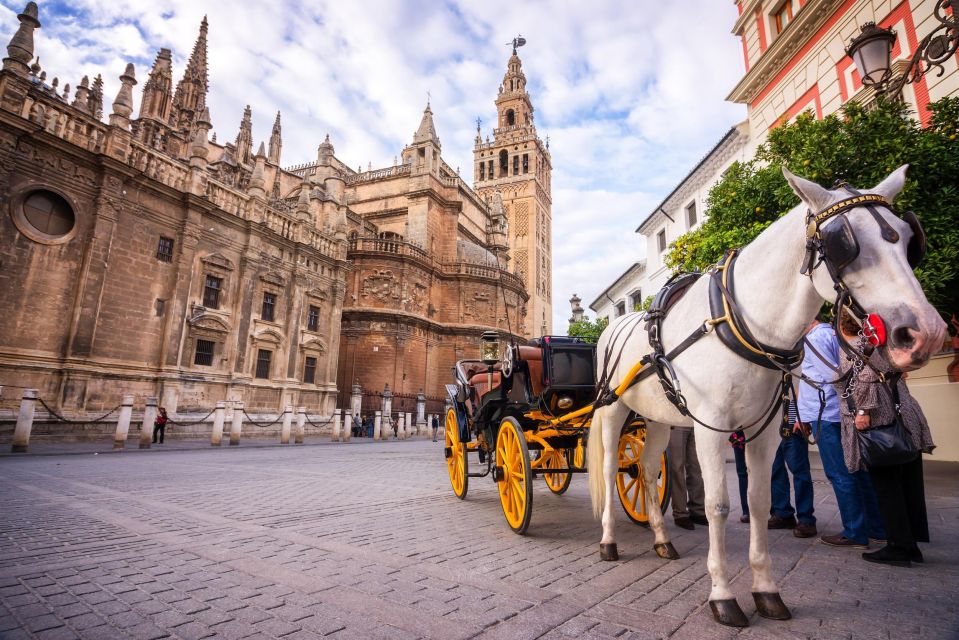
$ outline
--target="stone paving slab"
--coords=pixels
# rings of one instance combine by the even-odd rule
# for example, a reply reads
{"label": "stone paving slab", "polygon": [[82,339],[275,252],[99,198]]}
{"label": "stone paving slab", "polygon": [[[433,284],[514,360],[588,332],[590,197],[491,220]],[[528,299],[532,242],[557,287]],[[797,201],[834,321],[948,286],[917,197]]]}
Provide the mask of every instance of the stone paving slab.
{"label": "stone paving slab", "polygon": [[[440,444],[424,440],[372,443],[363,441],[285,446],[263,441],[218,448],[189,440],[154,449],[110,454],[102,445],[39,445],[29,456],[0,456],[0,638],[355,638],[370,639],[459,638],[550,639],[634,638],[936,639],[959,638],[959,568],[952,542],[959,520],[958,465],[927,463],[926,472],[932,543],[924,548],[927,563],[912,570],[868,565],[854,552],[794,538],[789,531],[771,531],[776,576],[795,619],[777,623],[755,616],[746,561],[747,528],[732,511],[727,536],[732,587],[753,625],[744,631],[719,627],[708,614],[705,528],[687,531],[668,525],[682,559],[667,563],[652,553],[652,535],[617,511],[620,563],[598,561],[599,524],[592,519],[585,478],[577,476],[565,496],[553,496],[540,480],[535,486],[533,520],[527,536],[515,536],[505,525],[493,482],[474,478],[465,501],[451,495]],[[814,471],[819,531],[833,533],[840,528],[833,495],[820,470]],[[729,466],[729,484],[735,487],[735,471]]]}

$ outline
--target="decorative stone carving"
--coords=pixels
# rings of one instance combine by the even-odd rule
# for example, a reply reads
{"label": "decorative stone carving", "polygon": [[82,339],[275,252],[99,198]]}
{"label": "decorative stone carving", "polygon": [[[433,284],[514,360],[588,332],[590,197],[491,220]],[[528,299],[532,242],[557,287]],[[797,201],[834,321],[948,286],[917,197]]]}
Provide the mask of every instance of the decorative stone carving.
{"label": "decorative stone carving", "polygon": [[221,254],[215,253],[202,257],[201,260],[205,265],[216,267],[228,271],[234,270],[234,263]]}
{"label": "decorative stone carving", "polygon": [[361,295],[365,298],[371,298],[383,302],[400,299],[400,283],[392,271],[388,270],[375,269],[363,278],[361,290]]}

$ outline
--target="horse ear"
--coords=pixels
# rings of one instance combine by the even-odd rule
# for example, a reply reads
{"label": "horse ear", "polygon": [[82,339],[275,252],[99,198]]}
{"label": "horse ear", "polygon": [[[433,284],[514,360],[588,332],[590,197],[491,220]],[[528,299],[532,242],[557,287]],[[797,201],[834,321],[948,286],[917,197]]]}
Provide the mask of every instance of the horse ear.
{"label": "horse ear", "polygon": [[888,202],[893,202],[902,189],[904,185],[906,175],[909,165],[905,164],[895,170],[886,178],[882,182],[872,189],[873,192],[885,197]]}
{"label": "horse ear", "polygon": [[827,207],[833,199],[829,191],[818,184],[795,175],[783,165],[782,170],[784,176],[792,189],[811,210],[818,211]]}

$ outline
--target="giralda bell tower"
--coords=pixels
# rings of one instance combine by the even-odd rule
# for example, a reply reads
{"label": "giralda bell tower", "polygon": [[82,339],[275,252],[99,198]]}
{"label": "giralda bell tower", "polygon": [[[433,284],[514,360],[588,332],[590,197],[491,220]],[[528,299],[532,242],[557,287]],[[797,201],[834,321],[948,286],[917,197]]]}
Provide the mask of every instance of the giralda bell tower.
{"label": "giralda bell tower", "polygon": [[530,297],[526,316],[522,323],[528,337],[547,335],[552,329],[551,230],[551,162],[547,144],[538,138],[534,122],[534,110],[526,89],[526,79],[515,47],[525,45],[525,39],[514,38],[512,54],[496,100],[497,120],[492,139],[482,139],[478,120],[474,151],[474,173],[475,189],[481,197],[492,203],[494,193],[500,192],[509,224],[508,238],[511,260],[510,269],[524,279]]}

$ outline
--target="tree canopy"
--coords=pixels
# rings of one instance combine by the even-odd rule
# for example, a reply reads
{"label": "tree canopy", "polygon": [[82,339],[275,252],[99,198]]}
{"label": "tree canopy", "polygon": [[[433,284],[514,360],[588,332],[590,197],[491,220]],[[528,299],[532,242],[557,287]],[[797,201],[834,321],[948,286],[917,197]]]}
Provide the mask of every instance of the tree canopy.
{"label": "tree canopy", "polygon": [[584,319],[571,324],[568,331],[568,336],[582,338],[588,342],[596,343],[601,333],[608,325],[608,318],[598,318],[595,322],[585,317]]}
{"label": "tree canopy", "polygon": [[849,103],[839,112],[817,121],[809,112],[798,116],[794,123],[774,128],[751,161],[734,163],[708,194],[706,205],[708,217],[700,227],[679,237],[671,246],[665,262],[670,268],[683,270],[704,269],[719,260],[726,249],[745,245],[800,201],[783,178],[781,166],[830,189],[838,179],[863,189],[871,188],[901,164],[910,164],[905,187],[896,202],[897,209],[917,212],[928,236],[928,254],[916,274],[929,300],[946,318],[959,312],[959,123],[959,98],[945,98],[929,106],[932,115],[926,128],[910,117],[906,106],[882,99],[869,110],[856,103]]}

